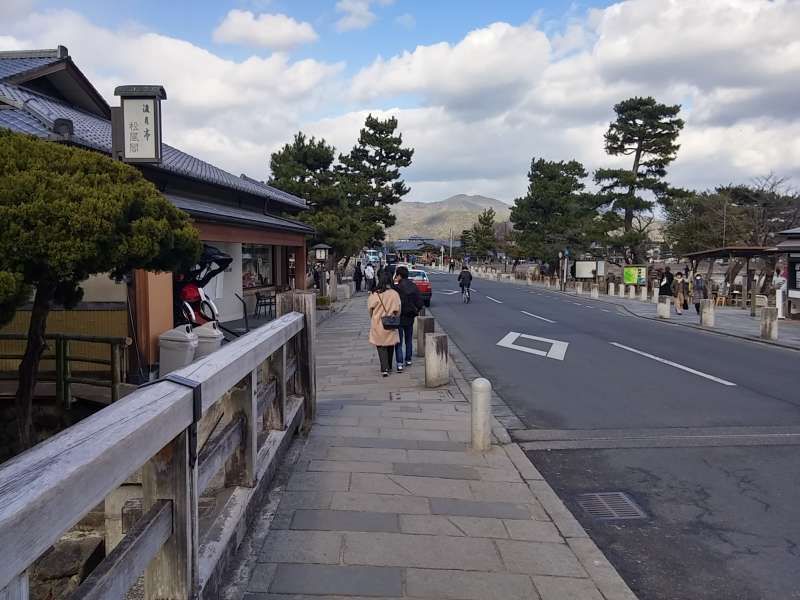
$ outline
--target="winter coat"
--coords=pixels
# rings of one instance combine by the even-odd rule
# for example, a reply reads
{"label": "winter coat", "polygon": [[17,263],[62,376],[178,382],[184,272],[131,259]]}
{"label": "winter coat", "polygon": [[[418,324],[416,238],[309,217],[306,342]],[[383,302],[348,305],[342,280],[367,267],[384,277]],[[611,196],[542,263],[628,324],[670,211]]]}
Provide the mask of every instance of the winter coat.
{"label": "winter coat", "polygon": [[659,290],[659,294],[665,296],[669,296],[673,295],[673,284],[674,278],[673,274],[669,272],[665,272],[662,277],[662,278]]}
{"label": "winter coat", "polygon": [[708,299],[708,290],[705,282],[702,278],[695,278],[692,282],[692,304],[699,304],[702,299]]}
{"label": "winter coat", "polygon": [[400,297],[401,303],[401,325],[411,325],[421,309],[424,305],[423,299],[416,285],[411,280],[406,278],[399,281],[395,288]]}
{"label": "winter coat", "polygon": [[681,279],[680,282],[677,278],[673,280],[671,287],[672,295],[677,297],[678,296],[683,296],[685,299],[688,295],[688,283],[685,279]]}
{"label": "winter coat", "polygon": [[371,265],[367,265],[367,266],[364,271],[365,278],[368,279],[374,279],[375,277],[375,273],[374,269]]}
{"label": "winter coat", "polygon": [[471,284],[472,278],[472,274],[468,271],[462,271],[458,277],[458,281],[459,285],[469,287]]}
{"label": "winter coat", "polygon": [[369,294],[368,301],[368,308],[371,320],[369,336],[369,342],[374,345],[379,346],[393,346],[399,343],[399,334],[397,330],[387,330],[382,327],[381,317],[393,314],[400,314],[401,308],[401,302],[399,294],[393,289],[389,289],[382,293],[374,292]]}
{"label": "winter coat", "polygon": [[353,277],[354,281],[359,282],[363,279],[363,274],[361,270],[360,265],[356,265],[356,266]]}

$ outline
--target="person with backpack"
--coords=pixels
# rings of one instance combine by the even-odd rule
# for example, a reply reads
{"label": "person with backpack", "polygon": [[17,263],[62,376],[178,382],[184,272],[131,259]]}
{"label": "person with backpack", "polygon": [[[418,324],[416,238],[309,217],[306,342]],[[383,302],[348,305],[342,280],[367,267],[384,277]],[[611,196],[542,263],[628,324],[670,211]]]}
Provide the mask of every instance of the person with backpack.
{"label": "person with backpack", "polygon": [[409,269],[403,265],[396,268],[394,280],[395,289],[398,293],[401,301],[399,340],[395,347],[395,355],[398,373],[403,371],[404,366],[410,367],[413,354],[412,340],[414,320],[424,306],[424,302],[418,288],[409,278]]}
{"label": "person with backpack", "polygon": [[387,378],[392,368],[392,358],[395,352],[395,347],[399,341],[399,317],[401,310],[401,302],[399,294],[392,288],[392,281],[388,271],[384,271],[381,278],[368,297],[368,309],[371,321],[369,335],[369,342],[377,348],[382,376]]}

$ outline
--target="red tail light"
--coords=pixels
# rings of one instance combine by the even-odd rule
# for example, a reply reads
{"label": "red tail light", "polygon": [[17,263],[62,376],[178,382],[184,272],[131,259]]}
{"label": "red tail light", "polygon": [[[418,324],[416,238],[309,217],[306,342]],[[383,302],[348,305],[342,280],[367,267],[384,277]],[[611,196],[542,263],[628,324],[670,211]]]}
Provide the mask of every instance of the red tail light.
{"label": "red tail light", "polygon": [[431,286],[430,282],[423,280],[415,280],[414,282],[418,288],[421,292],[427,292],[431,291]]}

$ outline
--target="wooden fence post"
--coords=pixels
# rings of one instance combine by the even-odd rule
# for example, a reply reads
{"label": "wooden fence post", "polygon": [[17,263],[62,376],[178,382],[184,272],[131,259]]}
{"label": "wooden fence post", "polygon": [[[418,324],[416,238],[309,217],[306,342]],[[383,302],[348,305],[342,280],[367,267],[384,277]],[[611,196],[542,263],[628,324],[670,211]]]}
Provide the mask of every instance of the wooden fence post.
{"label": "wooden fence post", "polygon": [[143,466],[143,480],[144,512],[149,511],[158,500],[172,500],[172,535],[147,568],[145,574],[145,599],[150,600],[185,600],[192,597],[197,587],[198,540],[197,471],[189,463],[189,431],[184,430]]}
{"label": "wooden fence post", "polygon": [[316,366],[315,351],[317,322],[316,317],[316,295],[312,292],[295,292],[293,302],[294,310],[304,315],[304,328],[299,334],[298,353],[296,361],[300,391],[304,398],[304,430],[308,431],[314,419],[316,411]]}
{"label": "wooden fence post", "polygon": [[236,411],[241,413],[244,418],[242,441],[240,449],[232,456],[226,471],[226,486],[238,485],[246,487],[253,487],[256,483],[256,468],[258,449],[258,436],[260,429],[257,410],[257,370],[253,370],[246,379],[246,385],[237,388],[232,391],[231,398]]}
{"label": "wooden fence post", "polygon": [[27,570],[13,579],[4,589],[0,589],[0,600],[29,600],[29,584]]}
{"label": "wooden fence post", "polygon": [[121,371],[121,349],[119,344],[112,342],[110,345],[111,355],[110,353],[111,367],[111,402],[113,403],[119,400],[120,395]]}

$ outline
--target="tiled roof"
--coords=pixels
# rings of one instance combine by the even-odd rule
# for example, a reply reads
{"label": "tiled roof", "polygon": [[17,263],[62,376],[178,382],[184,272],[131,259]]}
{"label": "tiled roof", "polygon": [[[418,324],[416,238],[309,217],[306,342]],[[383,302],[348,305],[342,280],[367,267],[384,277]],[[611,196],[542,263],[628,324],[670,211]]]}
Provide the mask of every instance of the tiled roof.
{"label": "tiled roof", "polygon": [[216,204],[172,194],[164,194],[167,199],[178,208],[187,212],[192,215],[212,220],[223,220],[227,222],[235,222],[247,225],[266,225],[285,230],[295,231],[306,234],[313,234],[315,230],[305,224],[291,219],[286,219],[233,207]]}
{"label": "tiled roof", "polygon": [[39,68],[60,60],[57,58],[44,58],[38,57],[36,58],[16,58],[12,60],[0,60],[0,80],[15,76],[28,71]]}
{"label": "tiled roof", "polygon": [[[52,123],[55,118],[65,118],[73,121],[74,133],[72,140],[77,144],[111,154],[111,125],[110,121],[71,106],[61,101],[32,91],[11,83],[0,81],[0,105],[3,97],[11,99],[17,107],[0,109],[0,126],[45,138],[52,133]],[[162,164],[156,167],[169,172],[205,182],[218,185],[271,200],[293,208],[306,208],[304,200],[252,179],[237,176],[168,145],[164,144]],[[6,59],[0,56],[0,64],[13,63],[27,64],[31,61],[49,59],[23,58]]]}

